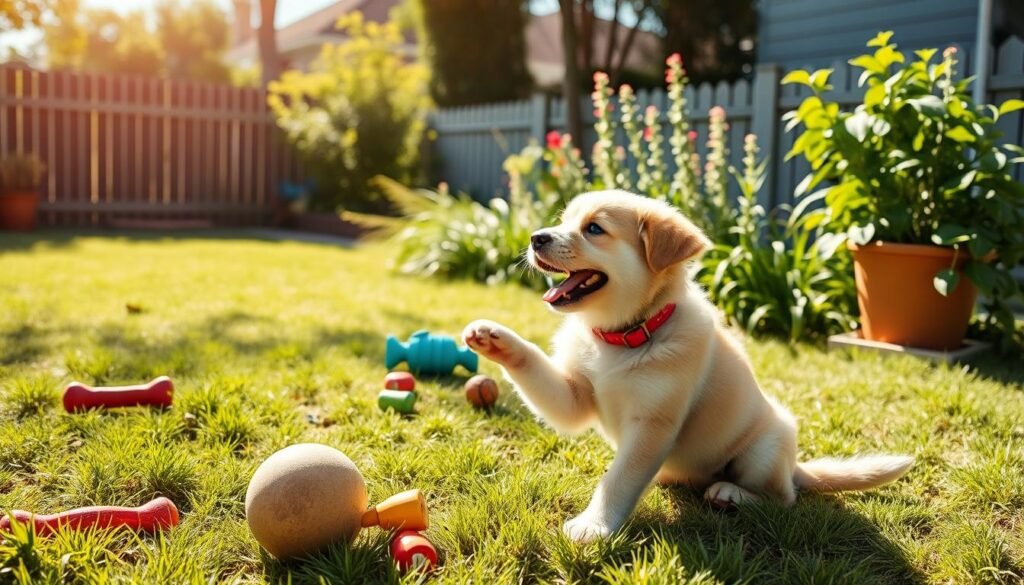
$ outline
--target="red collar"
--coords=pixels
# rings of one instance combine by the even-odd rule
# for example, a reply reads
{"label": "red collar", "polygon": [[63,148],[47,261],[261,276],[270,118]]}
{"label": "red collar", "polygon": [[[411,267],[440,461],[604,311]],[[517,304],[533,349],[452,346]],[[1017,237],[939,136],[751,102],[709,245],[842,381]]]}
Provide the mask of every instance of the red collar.
{"label": "red collar", "polygon": [[594,334],[608,344],[636,348],[649,341],[655,331],[665,323],[672,315],[676,307],[675,303],[669,303],[657,313],[647,320],[621,332],[607,332],[596,328],[592,330]]}

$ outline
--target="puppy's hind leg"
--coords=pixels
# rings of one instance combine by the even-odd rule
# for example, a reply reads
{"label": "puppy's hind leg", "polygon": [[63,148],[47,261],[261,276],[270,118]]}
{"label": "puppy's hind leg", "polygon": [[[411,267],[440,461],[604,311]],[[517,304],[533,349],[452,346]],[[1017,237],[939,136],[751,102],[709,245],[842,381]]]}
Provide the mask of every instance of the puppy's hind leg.
{"label": "puppy's hind leg", "polygon": [[715,507],[731,507],[736,504],[758,501],[764,496],[774,499],[787,506],[795,501],[796,496],[793,472],[795,464],[796,444],[795,428],[780,423],[760,437],[745,451],[736,457],[732,465],[732,482],[719,482],[709,487],[704,497]]}

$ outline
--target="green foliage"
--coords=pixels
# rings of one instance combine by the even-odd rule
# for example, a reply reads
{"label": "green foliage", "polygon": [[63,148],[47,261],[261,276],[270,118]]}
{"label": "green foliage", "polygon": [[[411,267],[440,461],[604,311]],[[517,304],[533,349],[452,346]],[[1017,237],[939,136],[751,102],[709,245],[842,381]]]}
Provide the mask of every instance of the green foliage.
{"label": "green foliage", "polygon": [[49,0],[0,0],[0,32],[5,32],[11,30],[19,30],[31,26],[38,26],[49,4]]}
{"label": "green foliage", "polygon": [[221,58],[229,44],[229,27],[224,10],[212,0],[189,0],[188,4],[183,5],[181,0],[161,0],[156,9],[156,34],[165,52],[165,64],[168,76],[174,78],[225,81],[230,77],[228,68]]}
{"label": "green foliage", "polygon": [[765,163],[758,163],[756,137],[748,135],[745,143],[744,174],[735,174],[741,190],[736,217],[726,238],[717,241],[702,259],[698,279],[708,292],[709,298],[722,308],[729,321],[751,334],[770,334],[794,341],[806,338],[814,339],[850,330],[856,326],[854,284],[848,255],[840,247],[846,238],[825,231],[812,213],[807,213],[807,201],[792,209],[783,208],[777,211],[789,213],[785,220],[766,212],[757,202],[757,194],[765,178]]}
{"label": "green foliage", "polygon": [[420,45],[424,57],[431,67],[431,94],[438,105],[444,107],[512,100],[527,97],[532,87],[532,79],[526,65],[525,24],[528,17],[527,3],[518,1],[466,0],[414,0],[414,11]]}
{"label": "green foliage", "polygon": [[[867,44],[876,50],[849,61],[863,70],[859,83],[866,88],[863,102],[851,112],[840,111],[839,104],[826,101],[831,70],[794,71],[782,82],[808,86],[812,92],[795,111],[787,113],[788,129],[803,128],[787,157],[804,156],[813,168],[797,189],[797,196],[808,193],[827,181],[832,182],[821,190],[826,206],[820,212],[833,229],[847,232],[852,240],[860,245],[872,240],[950,246],[970,256],[964,272],[987,298],[988,321],[1004,333],[1004,348],[1013,338],[1014,320],[1010,302],[1022,293],[1011,271],[1024,260],[1024,186],[1011,178],[1013,166],[1024,161],[1024,150],[1018,145],[999,145],[995,123],[1000,115],[1024,106],[1019,100],[1010,100],[1001,107],[974,104],[969,93],[970,79],[955,79],[956,51],[949,47],[935,63],[936,49],[919,50],[910,59],[891,42],[892,32],[882,32]],[[952,271],[942,271],[935,277],[936,290],[945,295],[957,285]]]}
{"label": "green foliage", "polygon": [[[763,182],[764,163],[757,162],[756,138],[748,136],[745,173],[737,178],[743,194],[736,209],[727,194],[730,171],[725,109],[716,106],[709,113],[708,155],[702,163],[696,148],[697,133],[691,130],[685,94],[687,79],[680,56],[667,58],[669,149],[674,169],[670,172],[663,143],[666,130],[655,105],[641,112],[631,86],[620,86],[616,105],[607,74],[595,73],[593,98],[597,139],[593,154],[594,172],[590,177],[569,136],[551,132],[543,149],[534,144],[507,159],[504,166],[510,178],[510,200],[496,199],[485,205],[441,191],[413,198],[409,190],[400,191],[402,198],[422,205],[400,205],[410,221],[398,236],[402,244],[397,267],[404,273],[472,278],[484,282],[516,280],[539,288],[546,279],[524,265],[523,257],[533,230],[554,223],[569,199],[588,190],[618,188],[661,199],[677,207],[708,234],[716,245],[702,261],[698,278],[729,319],[752,333],[775,335],[792,340],[817,338],[853,327],[853,279],[845,250],[836,250],[842,239],[824,233],[805,205],[793,210],[786,221],[765,214],[756,199]],[[627,151],[636,165],[631,170],[626,163]],[[620,128],[627,143],[617,144]]]}
{"label": "green foliage", "polygon": [[63,0],[55,7],[53,21],[44,27],[44,38],[50,67],[93,72],[149,76],[162,76],[218,82],[228,81],[228,69],[221,59],[228,46],[228,21],[223,9],[212,0],[162,0],[155,6],[155,18],[140,9],[123,13],[107,8],[82,8],[79,0]]}
{"label": "green foliage", "polygon": [[46,167],[38,157],[32,154],[12,155],[0,160],[0,196],[7,192],[24,191],[29,191],[38,189],[42,180]]}
{"label": "green foliage", "polygon": [[495,197],[485,205],[463,195],[452,195],[444,185],[436,192],[424,190],[413,191],[387,180],[385,194],[408,220],[408,224],[397,234],[401,245],[396,266],[401,273],[467,278],[489,283],[516,281],[535,288],[543,287],[546,281],[544,276],[528,267],[523,256],[535,227],[552,223],[571,195],[583,191],[586,185],[583,163],[568,137],[551,133],[546,149],[533,145],[507,159],[504,166],[510,177],[510,196],[508,200]]}
{"label": "green foliage", "polygon": [[269,86],[269,102],[279,125],[299,152],[317,186],[312,204],[319,209],[333,210],[339,207],[359,211],[388,211],[386,203],[369,181],[374,176],[383,175],[407,184],[413,182],[417,174],[419,149],[425,126],[426,113],[431,106],[427,88],[428,71],[422,64],[410,61],[401,51],[403,40],[400,28],[394,20],[383,24],[364,21],[361,13],[355,12],[339,20],[338,25],[348,38],[337,45],[325,45],[309,72],[289,71]]}

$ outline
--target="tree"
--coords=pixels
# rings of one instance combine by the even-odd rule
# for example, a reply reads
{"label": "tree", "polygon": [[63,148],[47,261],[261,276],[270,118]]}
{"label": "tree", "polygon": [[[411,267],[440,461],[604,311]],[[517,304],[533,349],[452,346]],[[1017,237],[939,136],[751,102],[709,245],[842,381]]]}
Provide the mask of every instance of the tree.
{"label": "tree", "polygon": [[753,0],[657,0],[654,11],[665,35],[665,54],[680,53],[686,64],[689,77],[695,82],[713,82],[736,79],[748,72],[754,61],[754,42],[757,30],[757,12]]}
{"label": "tree", "polygon": [[[638,29],[652,16],[653,0],[559,0],[562,28],[563,59],[565,64],[565,78],[563,82],[563,94],[567,102],[568,130],[574,136],[579,136],[582,127],[579,103],[580,87],[584,84],[589,85],[589,76],[598,70],[608,73],[612,84],[617,83],[624,72],[627,60],[633,48]],[[600,28],[608,27],[607,35],[608,41],[603,47],[596,47]],[[611,13],[611,19],[605,21],[597,17],[598,11]],[[626,25],[627,14],[632,17],[632,24]]]}
{"label": "tree", "polygon": [[432,68],[431,92],[435,101],[443,107],[518,99],[529,95],[533,82],[526,64],[525,34],[526,6],[521,0],[415,0],[415,13],[421,48],[425,58]]}
{"label": "tree", "polygon": [[[654,16],[653,8],[655,0],[570,0],[566,2],[560,0],[560,4],[567,4],[572,6],[573,21],[571,25],[576,29],[576,61],[581,72],[587,75],[599,70],[608,73],[611,82],[615,84],[622,75],[628,58],[632,51],[638,31]],[[598,39],[606,36],[608,41],[599,47]],[[611,17],[605,20],[598,17],[598,13],[607,14]],[[568,21],[563,17],[563,25]],[[563,16],[566,9],[563,5]],[[607,28],[607,33],[602,32]]]}
{"label": "tree", "polygon": [[277,0],[260,0],[260,23],[257,35],[261,66],[262,82],[265,87],[271,82],[279,78],[283,69],[277,45],[276,38],[275,20]]}
{"label": "tree", "polygon": [[213,81],[228,80],[228,71],[222,60],[228,41],[228,26],[226,16],[212,0],[195,0],[184,6],[177,0],[164,0],[156,7],[155,20],[141,10],[121,14],[109,9],[81,9],[79,0],[64,0],[63,5],[54,8],[52,22],[44,26],[44,35],[50,67],[89,71],[144,75],[157,75]]}
{"label": "tree", "polygon": [[47,0],[0,0],[0,32],[23,29],[27,26],[39,26],[48,5]]}
{"label": "tree", "polygon": [[136,11],[122,15],[110,9],[88,9],[58,16],[56,23],[46,26],[44,32],[50,67],[101,72],[112,72],[134,75],[163,74],[164,54],[159,42],[149,31],[144,13]]}
{"label": "tree", "polygon": [[168,77],[217,81],[223,81],[229,78],[228,70],[223,60],[223,55],[228,46],[228,24],[226,14],[211,0],[194,0],[186,7],[182,7],[177,0],[164,0],[156,7],[157,33],[165,53],[165,64]]}
{"label": "tree", "polygon": [[574,0],[559,0],[562,23],[563,56],[565,65],[565,74],[563,82],[563,95],[567,108],[567,129],[577,142],[582,139],[582,124],[580,108],[580,79],[577,58],[577,49],[576,30],[574,14]]}

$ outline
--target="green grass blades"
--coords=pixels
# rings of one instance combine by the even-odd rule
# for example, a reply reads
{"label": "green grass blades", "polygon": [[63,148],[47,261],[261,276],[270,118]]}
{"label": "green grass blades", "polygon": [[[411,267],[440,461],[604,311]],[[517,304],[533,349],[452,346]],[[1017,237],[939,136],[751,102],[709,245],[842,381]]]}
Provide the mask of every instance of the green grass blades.
{"label": "green grass blades", "polygon": [[[404,417],[377,409],[376,397],[384,382],[384,335],[404,337],[421,328],[456,335],[473,318],[488,317],[507,324],[544,348],[558,322],[533,291],[516,285],[490,286],[395,276],[382,266],[397,244],[368,244],[355,248],[259,240],[242,233],[213,233],[103,237],[40,233],[32,236],[0,235],[0,508],[52,512],[91,504],[138,505],[160,494],[172,498],[181,511],[181,525],[161,535],[137,536],[121,532],[64,533],[43,540],[18,527],[0,545],[0,583],[495,583],[771,583],[1019,583],[1024,576],[1024,392],[1019,364],[991,362],[971,370],[930,366],[913,360],[827,354],[808,346],[754,340],[747,345],[764,389],[794,410],[800,421],[801,458],[885,451],[915,454],[919,461],[904,480],[870,493],[827,496],[803,495],[790,510],[766,503],[726,513],[710,509],[691,489],[654,487],[623,530],[606,543],[579,547],[560,536],[560,524],[583,509],[613,453],[593,432],[574,438],[559,436],[535,421],[504,381],[498,403],[490,414],[473,409],[462,396],[466,375],[418,380],[417,416]],[[427,535],[439,549],[441,565],[430,577],[400,576],[387,559],[388,534],[365,529],[352,546],[338,545],[307,559],[281,564],[260,551],[244,520],[244,495],[250,477],[263,458],[286,445],[307,441],[326,443],[350,455],[365,475],[371,503],[415,486],[425,491],[432,515]],[[173,408],[65,414],[59,392],[73,378],[89,384],[144,383],[162,373],[175,379]],[[500,370],[482,359],[481,372],[500,380]]]}

